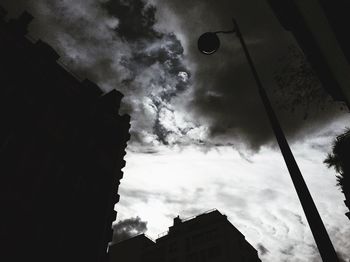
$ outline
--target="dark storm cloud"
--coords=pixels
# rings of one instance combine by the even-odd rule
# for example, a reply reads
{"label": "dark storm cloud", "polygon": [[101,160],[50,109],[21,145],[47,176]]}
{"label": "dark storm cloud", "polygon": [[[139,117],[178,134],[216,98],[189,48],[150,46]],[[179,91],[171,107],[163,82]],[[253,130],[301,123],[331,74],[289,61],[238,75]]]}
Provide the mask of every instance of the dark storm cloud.
{"label": "dark storm cloud", "polygon": [[147,222],[143,221],[138,217],[134,218],[131,218],[123,220],[121,220],[117,223],[113,225],[113,242],[116,243],[130,238],[139,234],[143,233],[147,231]]}
{"label": "dark storm cloud", "polygon": [[155,16],[156,8],[153,6],[146,6],[145,2],[141,0],[125,1],[111,0],[102,4],[107,10],[109,14],[118,17],[120,21],[116,30],[121,37],[129,40],[136,41],[140,39],[147,39],[151,40],[160,36],[153,28],[155,21]]}
{"label": "dark storm cloud", "polygon": [[[212,140],[224,143],[228,141],[242,141],[254,149],[258,149],[262,145],[268,143],[273,136],[265,112],[258,95],[256,86],[241,47],[236,36],[232,35],[221,35],[220,38],[222,42],[221,49],[212,56],[202,56],[197,49],[197,39],[200,34],[206,31],[227,30],[232,29],[231,18],[235,17],[239,23],[243,34],[263,82],[276,109],[284,129],[290,138],[294,138],[298,135],[305,135],[305,130],[310,133],[310,128],[317,129],[329,119],[334,116],[337,109],[329,105],[325,111],[319,109],[319,99],[312,99],[321,94],[321,100],[327,100],[317,82],[313,87],[312,92],[304,89],[295,91],[292,84],[282,90],[276,86],[276,75],[281,74],[280,67],[287,67],[289,71],[281,77],[288,77],[288,74],[300,75],[304,77],[303,73],[310,72],[307,67],[298,67],[296,72],[288,65],[295,62],[289,60],[295,60],[299,63],[305,61],[302,57],[288,54],[295,41],[282,29],[265,1],[250,0],[246,1],[239,0],[229,1],[220,0],[216,1],[182,1],[168,0],[166,1],[157,1],[160,6],[169,6],[162,9],[164,13],[160,17],[166,17],[175,12],[179,26],[174,28],[181,28],[188,41],[188,54],[196,64],[194,76],[195,89],[189,108],[209,126],[209,133]],[[308,113],[308,120],[303,120]],[[294,84],[301,80],[296,78]],[[168,27],[174,27],[169,22]]]}

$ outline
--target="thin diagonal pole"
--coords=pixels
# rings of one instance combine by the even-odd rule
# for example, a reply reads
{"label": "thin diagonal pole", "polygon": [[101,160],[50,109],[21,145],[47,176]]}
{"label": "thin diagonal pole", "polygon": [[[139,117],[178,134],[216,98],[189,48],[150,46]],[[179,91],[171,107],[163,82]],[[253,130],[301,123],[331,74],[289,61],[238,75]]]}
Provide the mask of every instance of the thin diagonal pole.
{"label": "thin diagonal pole", "polygon": [[233,21],[236,34],[239,39],[245,54],[258,87],[258,90],[272,127],[289,172],[303,209],[315,240],[323,262],[339,262],[337,255],[314,202],[305,182],[287,141],[277,118],[274,112],[265,90],[263,87],[253,62],[237,23],[234,19]]}

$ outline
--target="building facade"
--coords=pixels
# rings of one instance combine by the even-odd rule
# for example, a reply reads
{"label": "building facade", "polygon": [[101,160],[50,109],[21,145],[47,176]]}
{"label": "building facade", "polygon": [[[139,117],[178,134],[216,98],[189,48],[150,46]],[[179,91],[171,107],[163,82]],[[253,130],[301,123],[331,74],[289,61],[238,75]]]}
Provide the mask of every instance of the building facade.
{"label": "building facade", "polygon": [[[318,76],[327,92],[332,96],[334,100],[344,102],[350,110],[350,38],[348,31],[350,20],[350,2],[346,0],[310,0],[306,1],[302,0],[267,0],[272,8],[276,16],[284,28],[292,33]],[[343,190],[346,199],[344,203],[350,209],[349,198],[350,200],[349,192]],[[346,212],[346,216],[350,219],[350,212]]]}
{"label": "building facade", "polygon": [[0,138],[0,188],[2,212],[0,217],[1,261],[70,261],[99,262],[107,260],[107,248],[112,236],[111,226],[116,217],[114,205],[119,201],[118,186],[123,174],[121,170],[126,163],[123,159],[129,135],[130,119],[128,115],[118,115],[122,94],[117,91],[104,94],[97,85],[88,80],[80,80],[64,68],[58,61],[59,56],[53,48],[41,40],[34,42],[27,37],[27,28],[33,17],[25,12],[17,19],[9,20],[5,19],[6,11],[0,9],[0,117],[1,121]]}
{"label": "building facade", "polygon": [[267,0],[279,21],[284,28],[292,33],[322,83],[323,87],[332,97],[336,101],[342,101],[350,108],[350,38],[348,32],[350,5],[349,1],[345,0],[334,0],[330,1],[326,0]]}
{"label": "building facade", "polygon": [[[258,256],[257,252],[245,239],[244,235],[237,230],[228,220],[227,217],[216,210],[214,210],[189,219],[183,220],[178,217],[174,219],[174,223],[165,234],[161,236],[154,242],[148,239],[144,234],[124,241],[111,246],[109,250],[110,256],[110,262],[117,262],[117,258],[122,254],[124,260],[119,261],[152,262],[221,262],[256,262],[261,261]],[[136,244],[141,242],[148,244],[141,246]],[[129,260],[129,256],[133,256],[133,260]]]}

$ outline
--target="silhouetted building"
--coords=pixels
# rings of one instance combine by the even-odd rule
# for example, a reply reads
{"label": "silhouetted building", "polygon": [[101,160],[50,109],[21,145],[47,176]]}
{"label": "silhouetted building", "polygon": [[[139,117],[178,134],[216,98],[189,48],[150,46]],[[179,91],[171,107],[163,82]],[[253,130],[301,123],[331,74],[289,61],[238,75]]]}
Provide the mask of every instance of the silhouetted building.
{"label": "silhouetted building", "polygon": [[146,252],[150,252],[154,250],[156,244],[149,238],[145,234],[141,234],[113,245],[109,249],[109,261],[118,262],[116,261],[139,262],[143,260]]}
{"label": "silhouetted building", "polygon": [[281,24],[286,30],[291,31],[322,83],[327,92],[337,101],[344,101],[350,108],[350,39],[348,29],[350,22],[350,2],[347,0],[309,0],[305,1],[289,0],[267,0]]}
{"label": "silhouetted building", "polygon": [[123,173],[125,149],[129,136],[130,118],[126,115],[122,116],[118,113],[122,94],[117,91],[103,94],[99,87],[88,80],[80,81],[58,63],[59,56],[52,47],[42,41],[33,42],[26,37],[27,27],[33,17],[25,12],[17,19],[8,21],[4,19],[6,12],[0,8],[0,115],[1,122],[0,137],[1,217],[0,215],[1,261],[71,261],[98,262],[107,260],[107,247],[112,235],[111,225],[116,216],[114,205],[119,200],[118,185]]}
{"label": "silhouetted building", "polygon": [[174,220],[174,224],[170,227],[168,232],[159,237],[155,243],[144,235],[140,235],[113,245],[109,248],[110,262],[124,261],[137,262],[220,262],[256,262],[261,261],[258,256],[257,252],[245,239],[244,235],[237,230],[228,220],[227,217],[216,210],[205,213],[189,219],[181,220],[178,216]]}

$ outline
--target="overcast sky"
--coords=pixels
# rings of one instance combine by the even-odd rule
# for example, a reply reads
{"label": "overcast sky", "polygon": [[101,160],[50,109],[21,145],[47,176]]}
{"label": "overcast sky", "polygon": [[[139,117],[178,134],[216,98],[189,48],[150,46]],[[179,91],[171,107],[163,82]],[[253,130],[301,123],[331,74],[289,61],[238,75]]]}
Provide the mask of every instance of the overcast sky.
{"label": "overcast sky", "polygon": [[[330,101],[305,61],[292,36],[283,30],[265,2],[258,0],[193,0],[189,1],[179,0],[59,0],[0,0],[13,17],[26,9],[36,17],[30,28],[30,34],[51,44],[61,55],[61,60],[76,73],[97,82],[106,92],[116,88],[125,94],[121,111],[132,116],[132,137],[128,147],[127,163],[120,189],[121,200],[117,207],[119,220],[138,221],[148,228],[147,234],[154,238],[172,224],[172,217],[179,215],[185,217],[216,208],[228,216],[230,220],[258,250],[263,261],[321,261],[282,158],[277,147],[250,71],[235,35],[223,35],[221,49],[212,56],[201,55],[196,48],[198,36],[205,31],[228,30],[232,28],[231,18],[235,17],[239,23],[258,70],[276,111],[335,247],[344,258],[350,259],[350,224],[344,215],[346,209],[332,170],[328,170],[322,162],[329,151],[332,139],[347,126],[349,117],[338,104]],[[291,78],[298,67],[307,70],[309,90],[297,89],[293,83],[278,86],[276,76]]]}

